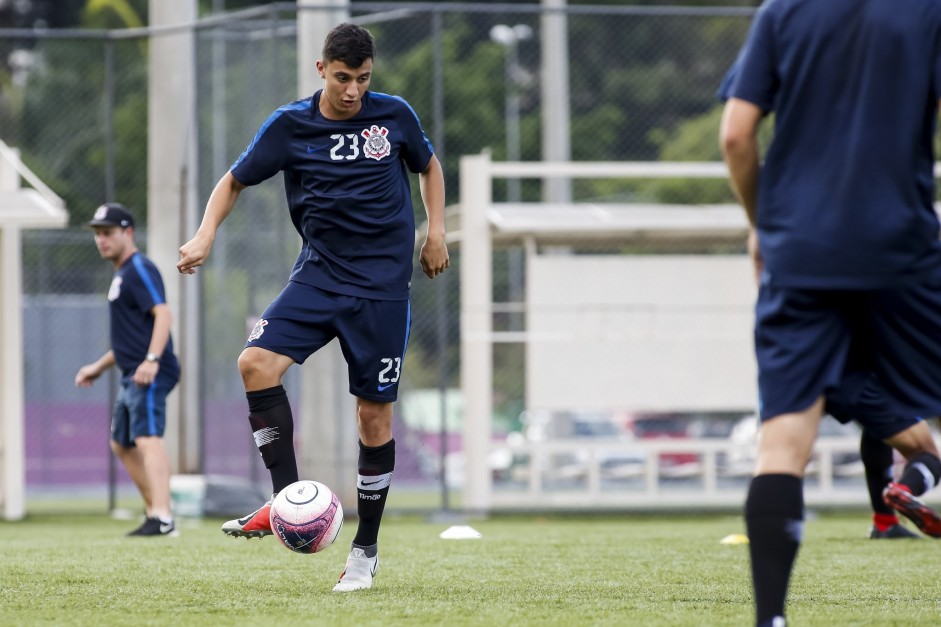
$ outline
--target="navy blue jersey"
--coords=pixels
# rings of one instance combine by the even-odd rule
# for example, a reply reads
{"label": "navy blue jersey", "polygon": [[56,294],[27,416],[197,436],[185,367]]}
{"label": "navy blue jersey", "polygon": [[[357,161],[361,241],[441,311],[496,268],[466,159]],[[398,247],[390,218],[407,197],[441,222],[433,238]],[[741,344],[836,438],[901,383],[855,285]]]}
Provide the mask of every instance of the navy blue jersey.
{"label": "navy blue jersey", "polygon": [[[166,304],[166,299],[161,275],[152,261],[139,252],[136,252],[115,271],[108,295],[110,306],[110,334],[112,350],[123,377],[130,377],[145,359],[153,335],[154,318],[150,311],[155,305]],[[160,375],[179,377],[179,364],[173,350],[172,337],[169,337],[160,361]]]}
{"label": "navy blue jersey", "polygon": [[923,280],[927,271],[941,263],[938,219],[934,210],[933,139],[938,100],[941,95],[941,3],[936,0],[769,0],[759,9],[727,90],[719,95],[746,100],[775,115],[775,132],[760,176],[757,217],[760,244],[768,280],[782,286],[810,288],[877,288],[899,286]]}
{"label": "navy blue jersey", "polygon": [[243,185],[255,185],[282,171],[290,216],[303,242],[290,279],[339,294],[384,300],[408,299],[414,247],[415,225],[407,170],[420,173],[427,167],[434,152],[413,109],[400,97],[366,91],[359,114],[347,120],[328,120],[319,111],[320,90],[311,97],[279,107],[264,123],[249,146],[230,169],[234,177]]}

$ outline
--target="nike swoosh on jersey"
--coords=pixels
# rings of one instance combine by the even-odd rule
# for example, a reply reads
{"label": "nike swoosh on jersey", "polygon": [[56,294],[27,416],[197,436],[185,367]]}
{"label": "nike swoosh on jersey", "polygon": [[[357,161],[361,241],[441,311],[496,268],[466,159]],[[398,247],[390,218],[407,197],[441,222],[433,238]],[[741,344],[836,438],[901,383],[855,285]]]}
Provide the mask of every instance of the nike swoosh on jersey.
{"label": "nike swoosh on jersey", "polygon": [[380,392],[384,391],[389,388],[396,384],[392,383],[391,383],[389,384],[384,386],[380,384],[378,385],[377,386],[377,390]]}
{"label": "nike swoosh on jersey", "polygon": [[306,149],[308,154],[311,154],[322,149],[327,147],[330,144],[325,144],[312,148],[311,146],[307,145]]}

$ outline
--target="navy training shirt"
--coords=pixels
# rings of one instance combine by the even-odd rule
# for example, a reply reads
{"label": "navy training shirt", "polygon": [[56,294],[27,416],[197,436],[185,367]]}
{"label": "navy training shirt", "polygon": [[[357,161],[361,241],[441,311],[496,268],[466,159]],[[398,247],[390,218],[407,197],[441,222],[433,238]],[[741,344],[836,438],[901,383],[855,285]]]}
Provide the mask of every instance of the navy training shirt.
{"label": "navy training shirt", "polygon": [[417,173],[426,169],[434,152],[413,109],[400,97],[367,91],[362,98],[362,109],[348,120],[327,120],[319,110],[320,89],[311,97],[282,106],[268,117],[246,150],[230,169],[234,177],[243,185],[255,185],[282,171],[291,220],[304,241],[291,275],[291,280],[341,294],[380,300],[407,300],[409,294],[415,234],[415,224],[407,169]]}
{"label": "navy training shirt", "polygon": [[[131,377],[145,359],[153,334],[154,318],[150,310],[156,305],[167,303],[161,275],[152,261],[139,252],[135,252],[115,272],[108,294],[110,314],[110,332],[111,346],[123,378]],[[178,378],[180,370],[179,363],[173,351],[172,335],[168,340],[160,359],[159,374]]]}
{"label": "navy training shirt", "polygon": [[757,12],[746,45],[719,95],[746,100],[775,115],[775,133],[760,175],[757,224],[767,280],[774,284],[810,288],[875,288],[901,286],[919,280],[941,263],[938,219],[934,209],[933,138],[941,85],[941,3],[936,0],[768,0]]}

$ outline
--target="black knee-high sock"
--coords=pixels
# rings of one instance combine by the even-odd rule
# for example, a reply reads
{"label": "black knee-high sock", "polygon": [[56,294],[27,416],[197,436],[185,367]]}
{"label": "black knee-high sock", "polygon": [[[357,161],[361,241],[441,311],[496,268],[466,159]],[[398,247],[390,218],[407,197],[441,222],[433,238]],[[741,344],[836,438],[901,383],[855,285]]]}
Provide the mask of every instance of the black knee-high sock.
{"label": "black knee-high sock", "polygon": [[919,453],[909,460],[898,483],[907,486],[911,493],[916,496],[923,494],[937,485],[941,476],[941,459],[929,453]]}
{"label": "black knee-high sock", "polygon": [[358,530],[352,543],[364,548],[377,544],[378,532],[391,480],[395,462],[395,443],[394,439],[383,445],[376,447],[367,447],[360,441],[359,465],[357,486],[358,498]]}
{"label": "black knee-high sock", "polygon": [[797,476],[780,474],[768,474],[754,477],[750,485],[745,505],[745,513],[758,625],[769,624],[777,616],[783,617],[789,579],[801,540],[803,524],[803,505],[802,480]]}
{"label": "black knee-high sock", "polygon": [[266,467],[270,472],[273,490],[275,493],[299,479],[293,441],[293,418],[291,408],[283,385],[246,393],[250,412],[249,419],[255,441]]}
{"label": "black knee-high sock", "polygon": [[882,441],[875,437],[863,432],[860,445],[861,460],[864,466],[866,482],[873,513],[894,516],[894,510],[883,501],[882,494],[892,479],[893,449]]}

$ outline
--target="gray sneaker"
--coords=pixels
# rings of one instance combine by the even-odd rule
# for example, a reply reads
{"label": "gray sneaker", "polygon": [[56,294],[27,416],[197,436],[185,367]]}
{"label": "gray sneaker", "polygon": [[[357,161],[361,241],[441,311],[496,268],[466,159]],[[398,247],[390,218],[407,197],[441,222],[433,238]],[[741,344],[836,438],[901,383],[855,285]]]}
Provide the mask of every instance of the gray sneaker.
{"label": "gray sneaker", "polygon": [[365,551],[361,548],[353,548],[350,553],[344,570],[341,574],[338,582],[332,590],[336,592],[346,592],[370,588],[379,566],[378,553],[372,558],[367,557]]}
{"label": "gray sneaker", "polygon": [[884,531],[881,531],[873,525],[870,530],[869,539],[919,539],[922,537],[909,530],[900,524],[896,524],[889,527]]}

